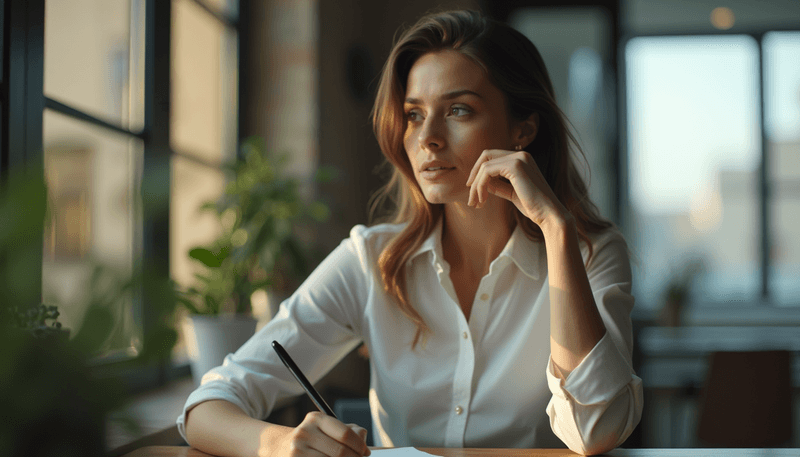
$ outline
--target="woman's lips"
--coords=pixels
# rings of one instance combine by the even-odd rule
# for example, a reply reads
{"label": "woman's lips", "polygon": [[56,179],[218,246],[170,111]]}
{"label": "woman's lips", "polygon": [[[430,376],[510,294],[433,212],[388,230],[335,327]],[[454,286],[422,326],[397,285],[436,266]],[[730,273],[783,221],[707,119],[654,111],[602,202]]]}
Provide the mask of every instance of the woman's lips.
{"label": "woman's lips", "polygon": [[443,168],[437,167],[433,169],[427,169],[420,172],[420,177],[427,180],[431,181],[439,179],[446,176],[449,172],[455,171],[455,168]]}

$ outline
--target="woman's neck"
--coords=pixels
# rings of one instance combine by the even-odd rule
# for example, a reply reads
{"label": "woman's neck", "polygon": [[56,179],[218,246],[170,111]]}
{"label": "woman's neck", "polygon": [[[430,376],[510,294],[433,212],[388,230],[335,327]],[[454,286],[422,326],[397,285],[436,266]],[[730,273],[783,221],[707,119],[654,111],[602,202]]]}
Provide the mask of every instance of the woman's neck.
{"label": "woman's neck", "polygon": [[450,203],[445,205],[442,235],[442,244],[444,257],[452,268],[464,270],[479,277],[486,274],[492,261],[501,253],[513,231],[514,225],[509,201],[490,195],[482,208],[478,209],[468,206],[464,203]]}

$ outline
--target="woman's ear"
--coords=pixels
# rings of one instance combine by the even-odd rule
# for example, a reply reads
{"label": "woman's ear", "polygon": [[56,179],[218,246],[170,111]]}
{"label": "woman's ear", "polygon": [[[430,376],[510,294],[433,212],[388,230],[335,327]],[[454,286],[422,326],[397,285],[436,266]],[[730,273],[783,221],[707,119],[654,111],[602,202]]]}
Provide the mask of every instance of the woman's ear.
{"label": "woman's ear", "polygon": [[520,122],[519,126],[518,135],[515,141],[524,148],[531,144],[534,140],[538,132],[539,122],[539,114],[534,112],[526,119]]}
{"label": "woman's ear", "polygon": [[521,127],[519,141],[523,148],[527,147],[530,144],[536,139],[536,134],[539,133],[539,113],[532,113],[528,118],[521,122]]}

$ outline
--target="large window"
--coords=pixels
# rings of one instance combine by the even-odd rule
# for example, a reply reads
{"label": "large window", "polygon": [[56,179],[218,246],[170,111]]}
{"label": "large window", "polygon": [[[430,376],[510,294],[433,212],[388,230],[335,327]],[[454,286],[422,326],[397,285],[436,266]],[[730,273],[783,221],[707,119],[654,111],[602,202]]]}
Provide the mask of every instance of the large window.
{"label": "large window", "polygon": [[[45,230],[42,280],[44,302],[59,305],[62,323],[74,332],[78,331],[85,311],[82,307],[95,289],[89,285],[95,264],[111,267],[122,277],[132,275],[135,259],[141,255],[137,238],[141,236],[137,195],[144,152],[144,142],[141,134],[144,122],[144,50],[145,2],[141,0],[84,0],[76,2],[45,1],[44,22],[44,95],[51,100],[43,115],[43,141],[44,167],[52,214]],[[125,349],[135,350],[138,333],[134,320],[133,295],[121,306],[117,331],[108,347],[110,351]],[[119,128],[113,129],[92,120],[103,121]]]}
{"label": "large window", "polygon": [[[201,204],[218,198],[223,191],[225,182],[221,164],[235,158],[237,137],[237,34],[234,24],[237,1],[228,0],[203,3],[192,0],[172,0],[172,73],[170,146],[174,153],[171,159],[170,236],[170,275],[181,285],[189,287],[199,266],[188,257],[188,251],[196,246],[205,244],[218,234],[219,223],[211,213],[199,211]],[[174,350],[177,359],[187,356],[182,337]]]}
{"label": "large window", "polygon": [[[144,260],[158,259],[166,274],[183,283],[193,276],[187,258],[188,247],[208,241],[216,227],[196,213],[200,202],[218,197],[223,187],[222,163],[234,157],[237,139],[238,71],[238,0],[88,0],[72,1],[44,0],[44,64],[43,163],[52,213],[43,234],[42,289],[45,302],[59,304],[63,325],[76,330],[82,321],[92,270],[97,263],[113,268],[122,276],[133,274]],[[136,354],[143,325],[147,325],[149,306],[139,293],[131,293],[122,305],[113,340],[108,343],[108,354]]]}
{"label": "large window", "polygon": [[[628,163],[632,245],[639,258],[635,286],[640,305],[656,309],[663,304],[668,286],[686,283],[684,273],[693,272],[688,283],[692,304],[749,304],[767,302],[779,305],[799,305],[797,275],[800,256],[792,250],[800,233],[792,222],[798,212],[797,159],[800,152],[798,92],[800,85],[796,63],[800,49],[800,33],[772,33],[761,35],[723,35],[633,38],[626,43]],[[762,112],[762,90],[766,101]],[[762,173],[764,163],[770,172]]]}
{"label": "large window", "polygon": [[764,63],[764,82],[765,132],[769,163],[769,178],[771,183],[770,216],[771,237],[770,290],[776,304],[784,305],[800,305],[800,229],[797,224],[800,219],[800,63],[800,32],[772,32],[765,35],[763,41]]}

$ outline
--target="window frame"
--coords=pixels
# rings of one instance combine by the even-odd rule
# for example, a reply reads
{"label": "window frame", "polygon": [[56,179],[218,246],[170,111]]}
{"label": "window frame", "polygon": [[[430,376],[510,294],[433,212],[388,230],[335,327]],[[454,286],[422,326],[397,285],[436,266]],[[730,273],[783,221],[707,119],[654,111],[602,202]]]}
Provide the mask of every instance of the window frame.
{"label": "window frame", "polygon": [[[770,27],[757,29],[732,27],[726,30],[699,29],[695,30],[668,30],[644,33],[640,32],[622,35],[618,43],[618,64],[617,69],[618,81],[619,133],[621,154],[624,159],[621,163],[622,167],[618,170],[620,174],[628,175],[629,152],[628,147],[628,137],[627,71],[626,49],[629,42],[636,38],[669,38],[676,37],[746,35],[756,40],[758,51],[759,113],[758,118],[761,137],[761,155],[759,164],[756,200],[759,207],[758,231],[759,235],[759,267],[760,290],[757,301],[752,306],[774,309],[778,307],[772,299],[770,292],[770,251],[773,244],[773,237],[771,231],[771,221],[772,187],[769,174],[770,167],[768,142],[765,129],[764,72],[763,37],[770,32],[800,32],[800,28],[782,27]],[[633,226],[629,190],[626,185],[624,195],[619,197],[626,202],[621,207],[621,229],[626,235],[631,236]],[[710,306],[721,304],[720,302],[713,301],[704,303]]]}
{"label": "window frame", "polygon": [[[120,124],[105,120],[44,95],[44,54],[45,0],[0,0],[0,22],[3,26],[0,42],[3,54],[0,64],[0,176],[0,184],[6,183],[9,171],[28,171],[44,177],[43,120],[45,109],[143,142],[143,166],[139,189],[148,188],[148,198],[142,198],[141,218],[134,236],[134,251],[142,254],[134,272],[146,268],[165,278],[170,276],[169,250],[170,246],[170,200],[171,196],[170,167],[171,157],[178,155],[221,171],[221,166],[200,161],[188,154],[173,151],[170,145],[170,96],[172,1],[144,0],[144,122],[141,130],[132,130]],[[162,385],[172,379],[189,374],[189,364],[174,365],[170,359],[137,369],[125,368],[132,357],[120,354],[97,361],[96,369],[100,373],[123,370],[131,393]],[[246,17],[247,0],[239,0],[237,17],[229,16],[214,9],[203,0],[189,0],[236,34],[238,43],[236,61],[239,88],[242,84],[242,45],[246,21],[239,22],[238,17]],[[145,288],[134,292],[134,320],[144,334],[154,326],[156,317],[146,303],[150,292]],[[29,297],[30,301],[41,301],[42,268],[33,273],[38,283],[39,297]],[[242,93],[239,89],[236,125],[242,126]],[[41,241],[36,244],[43,250],[44,228],[33,235]]]}

